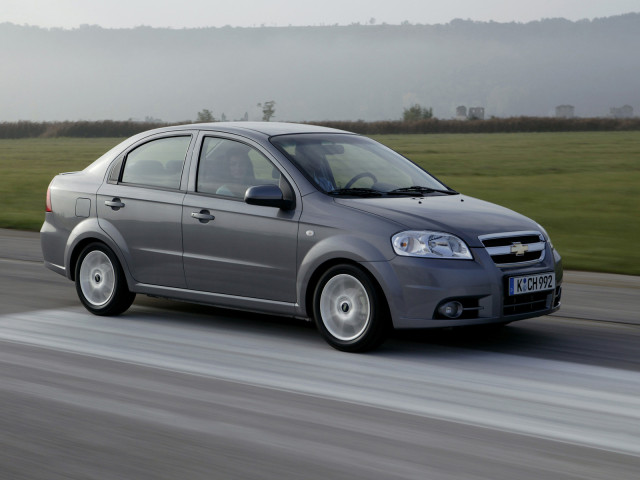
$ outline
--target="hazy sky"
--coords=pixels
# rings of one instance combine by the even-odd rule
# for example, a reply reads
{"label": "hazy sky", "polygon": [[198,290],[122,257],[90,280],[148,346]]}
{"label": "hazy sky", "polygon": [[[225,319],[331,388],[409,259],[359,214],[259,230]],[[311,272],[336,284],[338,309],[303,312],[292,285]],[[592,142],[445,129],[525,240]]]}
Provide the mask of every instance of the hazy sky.
{"label": "hazy sky", "polygon": [[183,2],[162,0],[0,0],[0,21],[46,27],[74,28],[83,24],[98,25],[107,28],[128,28],[142,25],[156,27],[188,28],[195,27],[247,26],[330,25],[336,24],[367,23],[372,19],[377,23],[399,24],[404,21],[425,24],[447,23],[456,18],[484,21],[511,22],[527,22],[540,19],[561,17],[571,20],[590,19],[640,11],[640,0],[311,0],[187,0]]}

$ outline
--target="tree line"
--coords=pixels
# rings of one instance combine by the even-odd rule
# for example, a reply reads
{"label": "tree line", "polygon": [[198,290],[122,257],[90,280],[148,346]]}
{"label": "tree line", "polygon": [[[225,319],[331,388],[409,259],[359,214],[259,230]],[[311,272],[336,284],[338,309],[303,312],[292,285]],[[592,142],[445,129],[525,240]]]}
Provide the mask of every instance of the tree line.
{"label": "tree line", "polygon": [[[574,118],[570,119],[543,117],[513,117],[509,118],[493,118],[485,120],[448,120],[433,118],[421,118],[410,120],[397,120],[366,122],[362,121],[339,121],[301,122],[340,129],[367,135],[384,134],[473,133],[555,132],[574,131],[617,131],[640,130],[640,118],[619,119],[611,118]],[[121,121],[104,120],[98,121],[31,122],[33,121],[0,122],[0,139],[74,137],[83,138],[100,137],[128,137],[150,129],[190,122],[168,123],[161,122]]]}
{"label": "tree line", "polygon": [[169,125],[170,124],[162,122],[120,121],[106,120],[102,121],[83,121],[43,122],[21,121],[0,123],[0,138],[8,139],[29,138],[44,138],[67,137],[88,138],[107,137],[111,138],[120,137],[128,137],[144,131]]}
{"label": "tree line", "polygon": [[608,131],[619,131],[640,130],[640,118],[621,119],[607,118],[571,118],[573,119],[542,117],[512,117],[508,118],[493,118],[485,120],[462,120],[429,118],[412,121],[397,120],[368,122],[360,121],[339,121],[309,122],[313,124],[345,130],[366,135],[387,134],[425,134],[448,133],[506,133],[551,132]]}

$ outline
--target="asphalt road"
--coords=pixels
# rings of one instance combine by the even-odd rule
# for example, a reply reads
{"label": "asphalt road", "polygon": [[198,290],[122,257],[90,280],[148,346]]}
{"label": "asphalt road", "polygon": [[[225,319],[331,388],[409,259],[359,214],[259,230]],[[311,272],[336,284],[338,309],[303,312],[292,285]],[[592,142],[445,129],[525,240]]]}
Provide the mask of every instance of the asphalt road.
{"label": "asphalt road", "polygon": [[109,319],[92,316],[80,306],[72,283],[41,266],[37,234],[0,230],[0,479],[361,479],[638,479],[640,475],[640,336],[640,278],[567,272],[562,311],[552,316],[518,322],[498,332],[458,331],[397,332],[379,351],[364,355],[345,354],[329,348],[308,323],[139,297],[127,314]]}

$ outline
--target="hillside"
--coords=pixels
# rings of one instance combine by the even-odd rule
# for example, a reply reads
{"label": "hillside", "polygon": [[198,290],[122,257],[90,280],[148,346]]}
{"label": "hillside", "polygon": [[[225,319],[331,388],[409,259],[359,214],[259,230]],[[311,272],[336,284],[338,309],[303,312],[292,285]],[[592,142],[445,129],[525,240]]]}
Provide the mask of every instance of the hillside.
{"label": "hillside", "polygon": [[250,119],[259,119],[258,101],[276,100],[276,120],[377,120],[401,118],[403,108],[415,103],[433,107],[436,117],[452,118],[458,105],[485,107],[487,116],[551,116],[557,104],[574,104],[577,116],[606,116],[611,108],[628,104],[640,115],[640,13],[579,22],[556,19],[520,24],[455,20],[445,25],[354,25],[350,26],[175,29],[140,27],[133,29],[104,29],[93,25],[70,30],[0,24],[0,42],[3,46],[0,82],[0,121],[53,120],[143,119],[147,116],[165,121],[193,120],[200,109],[208,108],[219,118],[223,112],[228,119],[239,119],[248,111]]}

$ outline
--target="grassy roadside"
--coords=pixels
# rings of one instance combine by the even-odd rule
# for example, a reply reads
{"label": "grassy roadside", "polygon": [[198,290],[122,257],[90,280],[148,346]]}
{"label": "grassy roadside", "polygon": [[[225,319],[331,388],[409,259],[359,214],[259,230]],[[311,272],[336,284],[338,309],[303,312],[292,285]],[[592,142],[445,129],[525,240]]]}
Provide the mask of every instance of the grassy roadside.
{"label": "grassy roadside", "polygon": [[640,132],[582,132],[578,133],[551,133],[379,136],[374,138],[411,158],[453,188],[466,194],[503,205],[533,218],[544,226],[563,257],[565,268],[571,269],[640,275]]}
{"label": "grassy roadside", "polygon": [[[417,162],[450,186],[463,193],[506,206],[531,217],[546,227],[565,262],[565,268],[583,270],[640,275],[640,251],[637,247],[640,236],[640,131],[625,132],[593,132],[557,133],[397,135],[373,136],[378,140]],[[54,138],[43,139],[0,140],[0,197],[4,206],[0,211],[0,227],[34,230],[40,229],[43,218],[45,192],[50,179],[58,172],[80,170],[121,140],[117,138]]]}
{"label": "grassy roadside", "polygon": [[0,139],[0,196],[3,206],[0,212],[0,227],[31,230],[39,230],[44,218],[44,205],[47,187],[53,176],[61,172],[81,170],[123,139],[113,138],[93,138],[89,139],[69,138],[31,138],[29,139]]}

